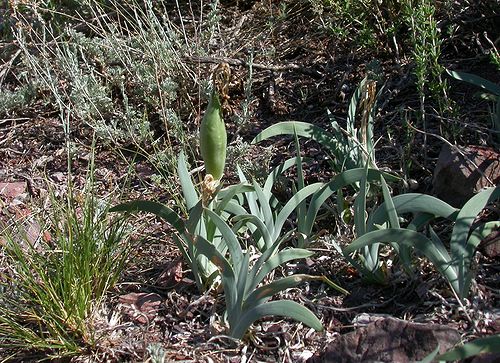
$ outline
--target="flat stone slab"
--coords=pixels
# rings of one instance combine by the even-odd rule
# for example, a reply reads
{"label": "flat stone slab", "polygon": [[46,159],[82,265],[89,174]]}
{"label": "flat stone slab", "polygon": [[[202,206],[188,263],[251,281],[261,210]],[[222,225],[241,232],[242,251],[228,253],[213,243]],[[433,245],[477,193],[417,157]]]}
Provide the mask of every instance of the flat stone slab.
{"label": "flat stone slab", "polygon": [[440,344],[440,354],[445,352],[460,342],[460,333],[455,329],[445,326],[430,324],[413,323],[390,317],[392,318],[381,318],[355,331],[341,336],[330,345],[322,355],[313,357],[306,362],[311,363],[370,363],[381,362],[404,363],[419,361],[424,358]]}

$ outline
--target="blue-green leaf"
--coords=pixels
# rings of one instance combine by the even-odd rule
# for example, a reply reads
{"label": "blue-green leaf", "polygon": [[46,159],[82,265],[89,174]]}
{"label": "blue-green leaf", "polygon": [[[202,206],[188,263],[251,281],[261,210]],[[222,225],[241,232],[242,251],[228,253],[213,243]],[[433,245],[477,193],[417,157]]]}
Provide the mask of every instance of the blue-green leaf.
{"label": "blue-green leaf", "polygon": [[237,339],[241,339],[252,323],[266,316],[279,316],[288,317],[301,322],[314,329],[317,331],[323,331],[323,326],[319,320],[310,310],[295,302],[287,300],[282,300],[280,301],[274,301],[261,305],[259,305],[247,311],[241,316],[236,325],[231,327],[230,332],[231,336]]}
{"label": "blue-green leaf", "polygon": [[477,339],[464,345],[460,346],[449,351],[441,355],[436,358],[437,360],[452,361],[463,360],[468,358],[474,356],[484,353],[500,353],[500,335],[497,334],[483,338]]}
{"label": "blue-green leaf", "polygon": [[273,238],[275,240],[279,237],[282,228],[284,224],[289,217],[291,213],[293,213],[297,206],[305,199],[311,195],[317,192],[323,185],[323,183],[314,183],[307,186],[300,190],[290,198],[290,199],[283,207],[276,218],[274,231]]}
{"label": "blue-green leaf", "polygon": [[145,212],[151,213],[163,219],[173,226],[179,233],[183,234],[187,231],[183,220],[179,216],[178,214],[168,207],[160,203],[151,201],[139,200],[137,201],[133,201],[120,204],[111,208],[109,212],[126,212],[130,213]]}
{"label": "blue-green leaf", "polygon": [[289,248],[281,251],[275,255],[271,257],[265,262],[257,273],[251,277],[249,288],[251,290],[255,289],[262,280],[272,271],[277,267],[285,263],[293,260],[306,258],[311,256],[314,254],[310,251],[305,249],[293,248]]}
{"label": "blue-green leaf", "polygon": [[185,157],[183,152],[179,154],[177,169],[186,205],[188,211],[195,206],[199,199],[199,197],[193,184],[187,168]]}
{"label": "blue-green leaf", "polygon": [[[365,168],[357,168],[353,169],[347,170],[337,175],[314,194],[309,204],[306,220],[304,233],[311,235],[318,211],[330,196],[342,188],[360,181],[365,173]],[[398,178],[375,169],[368,169],[367,180],[370,182],[378,182],[380,175],[384,176],[386,180],[392,180],[390,181],[398,180]]]}
{"label": "blue-green leaf", "polygon": [[209,209],[205,208],[204,210],[207,214],[211,220],[217,227],[220,232],[225,243],[229,251],[230,256],[235,270],[239,271],[242,262],[243,256],[242,250],[239,242],[235,234],[232,229],[228,226],[226,222],[215,213]]}
{"label": "blue-green leaf", "polygon": [[[248,214],[241,214],[234,216],[232,220],[237,224],[235,226],[236,230],[240,228],[240,226],[249,222],[253,224],[257,228],[258,234],[254,232],[252,233],[254,237],[256,243],[259,250],[264,251],[273,244],[271,233],[267,227],[261,219],[254,215]],[[259,237],[263,237],[261,242]]]}
{"label": "blue-green leaf", "polygon": [[485,208],[487,204],[492,202],[500,197],[500,187],[492,187],[482,191],[474,196],[464,205],[458,214],[455,225],[453,229],[450,241],[450,250],[451,256],[456,262],[458,269],[460,288],[460,298],[465,298],[464,294],[468,292],[465,285],[466,279],[474,251],[474,246],[468,244],[469,234],[473,223],[478,214]]}
{"label": "blue-green leaf", "polygon": [[[449,220],[454,221],[458,213],[458,209],[451,206],[445,202],[435,197],[429,195],[417,193],[408,193],[392,197],[392,202],[398,215],[402,215],[406,213],[426,213],[436,217],[441,217]],[[387,207],[385,203],[383,203],[375,211],[371,220],[373,225],[376,224],[380,224],[387,220]]]}
{"label": "blue-green leaf", "polygon": [[208,260],[218,267],[222,275],[222,283],[224,288],[226,304],[228,311],[228,315],[231,319],[238,315],[233,314],[235,309],[239,311],[236,307],[239,306],[237,290],[237,279],[233,268],[224,256],[216,249],[214,245],[201,236],[196,236],[195,245],[201,255],[202,253]]}
{"label": "blue-green leaf", "polygon": [[358,238],[345,248],[344,253],[349,254],[357,250],[375,243],[391,243],[406,244],[411,247],[415,248],[425,255],[434,265],[437,270],[446,278],[456,292],[459,293],[459,279],[458,272],[455,266],[455,261],[450,260],[449,257],[442,253],[442,249],[435,245],[434,241],[430,239],[418,232],[406,229],[384,229],[370,232]]}
{"label": "blue-green leaf", "polygon": [[484,89],[500,97],[500,86],[479,76],[472,74],[464,72],[459,72],[446,69],[446,71],[449,75],[458,80],[464,81]]}
{"label": "blue-green leaf", "polygon": [[333,134],[315,125],[309,123],[297,121],[285,121],[273,125],[260,132],[252,141],[252,145],[275,136],[288,135],[293,135],[295,134],[301,137],[309,138],[319,143],[329,151],[333,155],[338,156],[339,145],[336,141],[336,139]]}

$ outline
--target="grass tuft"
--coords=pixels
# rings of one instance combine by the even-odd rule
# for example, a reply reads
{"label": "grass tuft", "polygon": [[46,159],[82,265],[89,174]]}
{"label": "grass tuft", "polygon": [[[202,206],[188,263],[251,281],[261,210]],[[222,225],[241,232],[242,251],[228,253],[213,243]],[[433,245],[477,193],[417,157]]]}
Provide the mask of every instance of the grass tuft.
{"label": "grass tuft", "polygon": [[[54,191],[50,192],[50,208],[44,211],[36,223],[29,217],[3,229],[1,250],[5,263],[0,273],[0,350],[15,351],[21,350],[40,351],[50,357],[68,356],[85,353],[95,347],[100,337],[95,334],[94,324],[105,295],[116,282],[124,268],[130,245],[127,241],[127,231],[122,219],[111,219],[107,213],[108,201],[97,199],[91,177],[82,194],[73,193],[71,186],[64,201],[57,199]],[[38,225],[40,233],[27,233],[32,225]]]}

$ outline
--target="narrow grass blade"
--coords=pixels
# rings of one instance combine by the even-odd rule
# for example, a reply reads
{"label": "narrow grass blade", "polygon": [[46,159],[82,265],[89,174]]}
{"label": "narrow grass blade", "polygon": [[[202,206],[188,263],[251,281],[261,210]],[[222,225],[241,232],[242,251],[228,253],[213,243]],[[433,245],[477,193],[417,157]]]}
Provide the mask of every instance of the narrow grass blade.
{"label": "narrow grass blade", "polygon": [[231,328],[230,335],[237,339],[242,339],[245,333],[251,325],[254,322],[266,316],[279,316],[288,317],[301,322],[314,329],[317,331],[323,331],[323,326],[319,320],[310,310],[295,302],[287,300],[280,301],[274,301],[251,308],[242,315],[235,326]]}

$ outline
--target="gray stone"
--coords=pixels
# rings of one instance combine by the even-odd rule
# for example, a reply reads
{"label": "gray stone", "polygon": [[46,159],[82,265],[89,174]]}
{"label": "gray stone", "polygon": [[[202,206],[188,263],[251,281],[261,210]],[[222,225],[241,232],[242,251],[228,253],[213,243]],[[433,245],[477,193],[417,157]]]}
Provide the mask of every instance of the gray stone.
{"label": "gray stone", "polygon": [[492,148],[479,146],[455,147],[451,147],[446,144],[442,149],[439,156],[434,173],[433,182],[434,193],[441,199],[454,206],[460,208],[465,204],[465,202],[484,187],[492,186],[490,180],[495,185],[500,184],[500,154]]}
{"label": "gray stone", "polygon": [[445,352],[460,342],[460,333],[455,329],[442,325],[413,323],[393,318],[381,318],[353,332],[341,336],[330,345],[323,354],[310,358],[307,363],[369,363],[382,362],[405,363],[418,361],[424,358],[440,344],[440,354]]}

